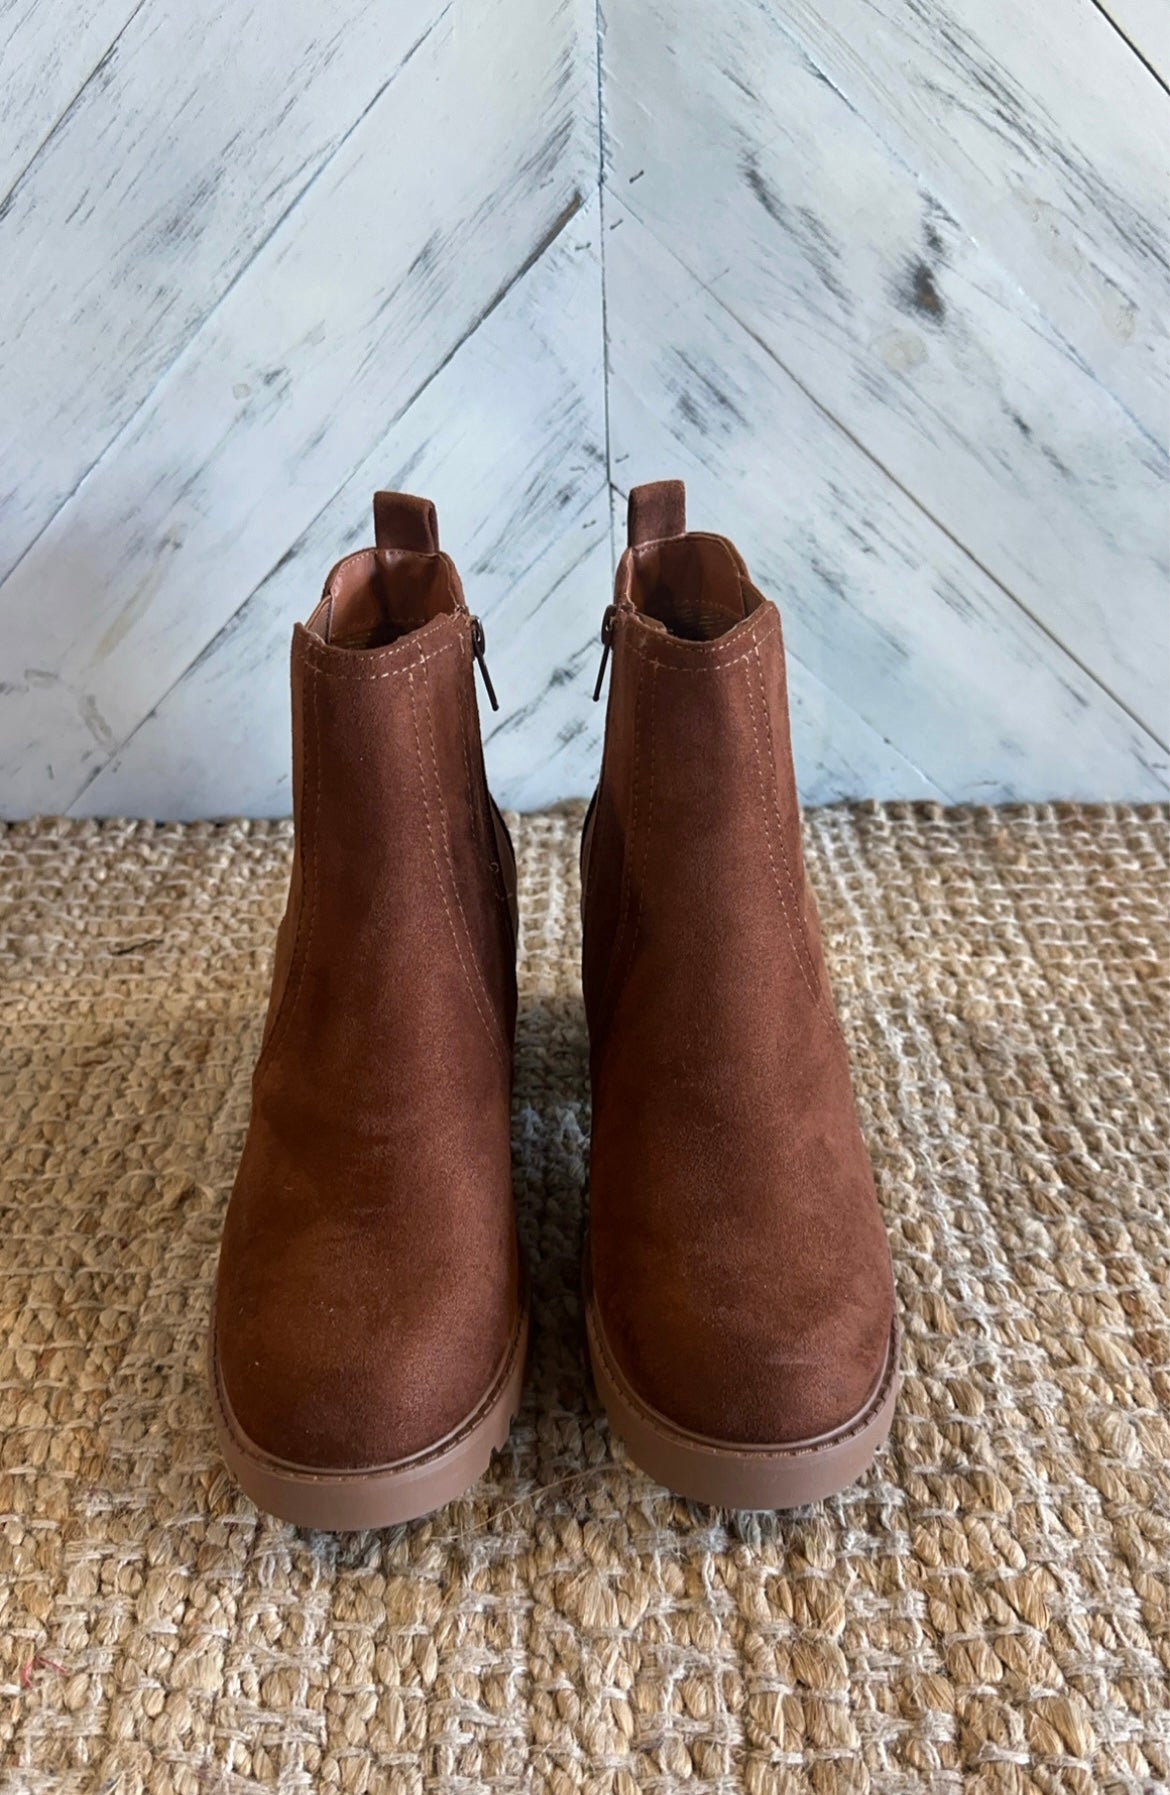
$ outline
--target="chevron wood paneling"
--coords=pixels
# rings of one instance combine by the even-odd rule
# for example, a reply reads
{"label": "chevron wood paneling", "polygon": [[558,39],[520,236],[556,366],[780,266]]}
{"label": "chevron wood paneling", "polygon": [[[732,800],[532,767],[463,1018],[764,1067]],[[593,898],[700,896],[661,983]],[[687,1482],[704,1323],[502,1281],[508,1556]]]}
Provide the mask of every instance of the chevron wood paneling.
{"label": "chevron wood paneling", "polygon": [[1166,151],[1167,95],[1092,0],[1065,0],[1058,18],[1032,0],[785,0],[781,13],[818,68],[984,246],[1102,382],[1164,445],[1167,314]]}
{"label": "chevron wood paneling", "polygon": [[[582,752],[596,752],[598,715],[591,704],[599,598],[609,580],[609,525],[603,396],[598,205],[596,194],[443,366],[119,750],[102,768],[82,798],[86,811],[200,817],[221,812],[224,766],[234,766],[232,808],[254,816],[282,815],[291,809],[288,756],[289,621],[307,611],[333,562],[371,540],[370,495],[378,485],[441,494],[440,539],[456,546],[469,605],[484,619],[492,680],[508,707],[497,718],[485,709],[484,724],[495,780],[526,808],[554,801],[576,778]],[[528,687],[534,669],[545,668],[537,703]],[[257,740],[274,750],[256,757]]]}
{"label": "chevron wood paneling", "polygon": [[430,491],[487,633],[502,712],[484,717],[492,779],[504,801],[527,807],[589,789],[596,775],[602,710],[588,702],[625,492],[633,481],[678,472],[687,477],[696,524],[732,533],[785,611],[804,796],[1145,797],[1168,790],[1166,55],[1159,9],[1146,0],[1068,0],[1057,31],[1036,0],[637,1],[596,11],[595,0],[391,0],[232,0],[194,11],[173,0],[13,0],[0,27],[0,810],[189,816],[288,810],[287,638],[335,557],[369,538],[368,497],[376,484]]}
{"label": "chevron wood paneling", "polygon": [[[852,758],[868,764],[873,795],[925,793],[999,801],[1016,795],[1019,767],[1042,789],[1070,792],[1134,783],[1155,791],[1161,778],[1148,734],[871,460],[859,446],[639,222],[611,200],[607,275],[615,342],[610,409],[615,468],[677,465],[687,481],[695,523],[717,518],[733,494],[737,537],[758,582],[782,604],[790,652],[798,663],[803,715],[797,750],[807,796],[828,798],[836,788],[833,743],[844,735]],[[885,748],[881,759],[857,740],[861,724]]]}
{"label": "chevron wood paneling", "polygon": [[[452,99],[458,83],[450,12],[432,0],[416,16],[401,7],[345,4],[339,15],[308,0],[240,0],[209,10],[174,0],[148,0],[134,12],[9,196],[4,221],[5,261],[21,270],[3,315],[5,403],[0,464],[11,477],[0,492],[0,574],[8,569],[137,411],[158,380],[333,156],[365,119],[366,129],[334,168],[340,173],[368,146],[425,81],[424,69],[450,68]],[[41,6],[36,15],[45,36],[60,33],[58,9]],[[354,232],[369,221],[348,210],[344,225]],[[36,43],[24,46],[29,68],[35,67]],[[312,203],[298,217],[311,230]],[[353,205],[370,197],[354,188]],[[365,116],[383,100],[377,120]]]}
{"label": "chevron wood paneling", "polygon": [[[10,808],[81,807],[88,784],[272,570],[371,450],[583,203],[596,165],[596,131],[578,7],[545,8],[533,0],[481,0],[444,9],[367,102],[304,193],[222,296],[93,468],[26,549],[0,590],[0,631],[18,677],[0,709],[0,778]],[[287,757],[286,731],[262,749],[275,766]],[[283,7],[269,6],[274,43],[283,36]],[[240,803],[225,783],[223,808]],[[488,459],[496,450],[488,435],[479,450]],[[325,569],[305,575],[315,587]]]}
{"label": "chevron wood paneling", "polygon": [[[1148,725],[1165,739],[1170,626],[1165,442],[1142,427],[1088,366],[1101,320],[1088,317],[1079,348],[1049,322],[1040,304],[1052,283],[1042,236],[1025,271],[1036,274],[1031,292],[1020,292],[1018,270],[998,263],[952,210],[954,193],[929,186],[818,66],[772,10],[743,7],[727,13],[655,0],[655,30],[629,9],[616,10],[607,43],[613,69],[608,110],[612,186],[631,211],[677,254],[717,300],[983,568]],[[1137,312],[1129,352],[1147,361],[1166,309],[1164,273],[1157,256],[1160,197],[1143,191],[1141,221],[1114,251]],[[1106,188],[1100,174],[1095,187],[1060,196],[1066,209],[1078,202],[1084,228],[1105,236]],[[1139,94],[1167,98],[1105,25],[1110,61],[1134,67]],[[1125,374],[1150,413],[1165,396],[1159,380]],[[1118,630],[1115,599],[1121,589],[1135,628]],[[664,101],[650,121],[641,96],[656,87]],[[976,147],[985,160],[1000,149],[991,142]]]}
{"label": "chevron wood paneling", "polygon": [[74,104],[105,59],[112,57],[118,38],[143,0],[95,0],[72,8],[69,29],[62,30],[59,11],[54,18],[40,0],[9,0],[0,11],[0,68],[3,72],[3,104],[0,108],[0,203],[6,202],[22,173],[38,158],[52,134],[63,126]]}

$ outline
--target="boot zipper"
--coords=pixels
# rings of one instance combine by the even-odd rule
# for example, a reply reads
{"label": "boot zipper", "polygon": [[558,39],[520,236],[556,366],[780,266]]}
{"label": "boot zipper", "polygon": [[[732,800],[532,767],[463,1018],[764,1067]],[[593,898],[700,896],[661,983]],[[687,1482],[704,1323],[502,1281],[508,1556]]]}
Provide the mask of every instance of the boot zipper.
{"label": "boot zipper", "polygon": [[599,701],[606,669],[613,642],[616,617],[616,607],[612,604],[606,607],[601,628],[601,640],[604,647],[593,694],[594,703]]}
{"label": "boot zipper", "polygon": [[500,708],[485,659],[485,634],[481,620],[476,616],[470,617],[472,651],[478,665],[492,710],[497,712]]}

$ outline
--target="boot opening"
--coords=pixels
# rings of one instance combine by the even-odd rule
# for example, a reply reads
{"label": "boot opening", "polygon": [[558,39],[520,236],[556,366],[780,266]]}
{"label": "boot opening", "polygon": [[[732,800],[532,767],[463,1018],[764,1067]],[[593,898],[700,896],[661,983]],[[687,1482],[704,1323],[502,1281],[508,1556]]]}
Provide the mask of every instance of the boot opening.
{"label": "boot opening", "polygon": [[718,638],[744,619],[762,600],[750,585],[728,544],[718,537],[691,533],[642,545],[630,551],[631,566],[629,595],[640,612],[662,623],[669,633],[684,640],[707,641]]}
{"label": "boot opening", "polygon": [[334,569],[321,603],[307,627],[331,645],[355,650],[388,646],[441,614],[459,609],[460,597],[451,564],[444,554],[371,549],[346,558]]}

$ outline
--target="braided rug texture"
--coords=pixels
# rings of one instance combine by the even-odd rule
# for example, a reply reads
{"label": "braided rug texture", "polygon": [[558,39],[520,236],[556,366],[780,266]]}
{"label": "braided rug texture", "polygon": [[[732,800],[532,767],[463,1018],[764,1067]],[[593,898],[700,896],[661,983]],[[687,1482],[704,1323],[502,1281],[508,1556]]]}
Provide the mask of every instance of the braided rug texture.
{"label": "braided rug texture", "polygon": [[254,1791],[778,1792],[1149,1792],[1170,1787],[1170,1427],[1170,1242],[1166,1121],[1166,818],[1159,809],[1042,807],[1002,811],[874,805],[808,815],[808,858],[893,1249],[905,1335],[904,1380],[891,1443],[861,1485],[825,1505],[781,1515],[718,1514],[670,1497],[631,1467],[601,1416],[583,1365],[578,1274],[588,1123],[586,1046],[578,977],[577,807],[514,821],[524,928],[515,1118],[515,1187],[536,1290],[527,1400],[489,1479],[435,1517],[394,1531],[332,1538],[258,1516],[217,1460],[203,1375],[204,1332],[218,1236],[242,1135],[292,837],[287,824],[169,826],[41,822],[0,830],[0,1090],[0,1791],[233,1795]]}

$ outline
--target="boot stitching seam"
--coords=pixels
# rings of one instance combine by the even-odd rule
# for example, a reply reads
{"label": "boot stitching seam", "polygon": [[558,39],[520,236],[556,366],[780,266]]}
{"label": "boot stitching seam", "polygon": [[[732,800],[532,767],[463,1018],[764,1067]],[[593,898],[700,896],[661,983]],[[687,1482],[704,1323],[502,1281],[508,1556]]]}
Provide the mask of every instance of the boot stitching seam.
{"label": "boot stitching seam", "polygon": [[[784,838],[779,806],[775,769],[776,753],[776,738],[771,714],[766,701],[761,657],[757,648],[757,680],[759,687],[761,712],[766,723],[771,754],[770,762],[773,772],[769,783],[778,839],[792,901],[794,919],[797,923],[809,971],[823,1005],[824,985],[813,957],[803,909],[799,901],[793,872]],[[798,828],[800,820],[799,798],[797,804]],[[836,1022],[836,1016],[831,1014],[831,1021]]]}
{"label": "boot stitching seam", "polygon": [[[379,680],[404,673],[409,673],[457,647],[456,641],[449,641],[430,653],[378,673],[369,673],[361,671],[343,672],[340,666],[328,664],[306,649],[306,657],[315,670],[327,677],[365,681]],[[398,650],[386,651],[397,654]]]}
{"label": "boot stitching seam", "polygon": [[[775,802],[774,744],[773,743],[772,802],[770,806],[760,745],[760,736],[757,726],[755,687],[749,670],[748,676],[748,693],[754,749],[770,866],[786,927],[803,979],[817,1009],[823,1010],[823,1002],[818,990],[810,980],[794,920],[790,913],[788,897],[781,883],[773,846],[769,810],[775,808],[778,822],[778,806]],[[789,885],[795,895],[790,869],[781,834],[780,844]],[[756,659],[762,692],[762,675],[758,646],[751,658]]]}
{"label": "boot stitching seam", "polygon": [[638,751],[642,722],[642,706],[645,675],[639,666],[634,702],[633,759],[633,780],[630,831],[625,846],[623,856],[621,901],[599,1005],[601,1016],[606,1019],[610,1013],[607,1003],[624,937],[630,894],[632,864],[637,842],[637,827],[641,773],[641,759]]}
{"label": "boot stitching seam", "polygon": [[[629,945],[623,952],[624,968],[608,1011],[607,1025],[616,1013],[633,969],[642,911],[642,894],[645,888],[653,813],[656,761],[656,740],[654,724],[654,709],[655,685],[653,671],[650,676],[646,703],[649,714],[648,738],[646,751],[649,764],[646,804],[640,860],[640,872],[634,899],[635,905]],[[660,663],[650,662],[652,669]]]}
{"label": "boot stitching seam", "polygon": [[[401,638],[380,649],[361,651],[367,660],[380,662],[390,657],[403,658],[413,645],[408,638]],[[307,637],[304,647],[326,661],[346,652],[318,637],[304,626],[300,626]],[[436,624],[457,614],[453,613],[438,613],[433,617],[424,621],[423,628],[428,623]],[[360,559],[366,551],[359,551],[357,555],[346,559]],[[327,652],[331,647],[334,652],[332,656]],[[331,596],[327,591],[322,598]]]}
{"label": "boot stitching seam", "polygon": [[[496,1055],[503,1061],[504,1057],[496,1037],[482,1009],[464,957],[444,883],[435,844],[430,812],[431,802],[428,796],[415,698],[414,667],[407,669],[413,728],[415,736],[425,821],[434,871],[458,958],[478,1015]],[[436,759],[436,780],[438,775]]]}
{"label": "boot stitching seam", "polygon": [[756,639],[752,647],[738,655],[723,661],[702,663],[691,667],[651,653],[648,646],[643,646],[636,636],[631,638],[631,647],[641,660],[670,672],[691,675],[712,675],[726,671],[757,654],[760,647],[778,632],[779,614],[774,612],[774,617]]}
{"label": "boot stitching seam", "polygon": [[[277,1045],[286,1033],[300,993],[305,967],[308,961],[314,932],[317,904],[318,821],[321,780],[318,667],[309,661],[312,674],[312,749],[314,768],[312,818],[312,867],[307,904],[302,890],[295,937],[285,987],[269,1039],[262,1049],[254,1074],[254,1082],[258,1082],[261,1070],[269,1063]],[[301,858],[303,887],[307,860],[306,845],[303,840],[297,845]],[[306,907],[309,913],[302,950],[301,936]]]}
{"label": "boot stitching seam", "polygon": [[[470,959],[489,1014],[495,1018],[497,1031],[502,1043],[503,1035],[474,944],[461,896],[452,853],[446,805],[443,801],[433,722],[433,706],[430,699],[429,676],[424,674],[427,702],[426,706],[429,742],[438,795],[441,830],[445,853]],[[503,1063],[507,1064],[506,1050]]]}

